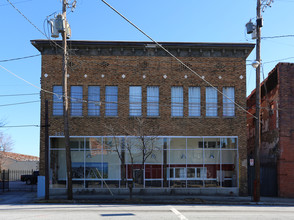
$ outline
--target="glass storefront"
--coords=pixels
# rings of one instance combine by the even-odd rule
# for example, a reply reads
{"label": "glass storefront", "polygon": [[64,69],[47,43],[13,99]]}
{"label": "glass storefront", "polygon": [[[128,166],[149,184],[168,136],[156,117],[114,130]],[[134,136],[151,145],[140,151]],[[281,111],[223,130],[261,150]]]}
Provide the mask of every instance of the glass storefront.
{"label": "glass storefront", "polygon": [[[237,137],[146,137],[142,140],[137,137],[72,137],[70,141],[73,181],[73,188],[127,188],[127,182],[132,182],[135,188],[196,188],[203,187],[207,188],[212,187],[238,187],[238,141]],[[65,144],[63,137],[50,137],[50,188],[66,188],[66,167]]]}

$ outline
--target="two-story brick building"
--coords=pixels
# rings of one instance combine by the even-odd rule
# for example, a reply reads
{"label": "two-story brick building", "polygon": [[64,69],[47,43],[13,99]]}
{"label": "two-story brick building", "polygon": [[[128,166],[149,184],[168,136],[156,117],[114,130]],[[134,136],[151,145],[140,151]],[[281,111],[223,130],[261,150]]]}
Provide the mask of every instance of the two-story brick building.
{"label": "two-story brick building", "polygon": [[[247,195],[246,112],[238,108],[232,101],[246,107],[246,59],[255,46],[251,44],[235,43],[178,43],[164,42],[160,43],[200,75],[198,77],[164,51],[149,42],[68,41],[70,52],[68,78],[70,99],[70,129],[74,190],[88,190],[103,191],[107,188],[120,193],[127,192],[126,180],[134,180],[134,191],[165,193],[201,193],[214,194],[218,193]],[[44,100],[49,100],[50,147],[49,151],[50,159],[50,193],[65,190],[67,180],[63,131],[62,86],[62,50],[47,40],[33,40],[32,44],[42,53],[42,69],[41,84],[43,91],[41,95],[41,118],[42,124],[44,119]],[[40,173],[44,176],[44,130],[41,128],[40,147]],[[215,88],[211,87],[205,80],[210,82]]]}

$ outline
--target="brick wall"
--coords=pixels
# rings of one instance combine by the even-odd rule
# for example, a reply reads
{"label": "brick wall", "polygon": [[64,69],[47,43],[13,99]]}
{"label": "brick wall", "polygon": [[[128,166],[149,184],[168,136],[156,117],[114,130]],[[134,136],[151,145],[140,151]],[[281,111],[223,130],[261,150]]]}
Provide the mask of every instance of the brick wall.
{"label": "brick wall", "polygon": [[[294,132],[293,134],[294,127],[293,123],[294,115],[293,109],[294,103],[294,96],[293,98],[294,83],[293,77],[294,71],[294,65],[289,63],[280,63],[269,73],[269,77],[262,84],[262,101],[261,105],[262,109],[262,122],[263,124],[261,154],[261,162],[270,162],[268,161],[277,162],[277,172],[278,196],[283,197],[294,197],[294,174],[293,170],[294,166],[294,153],[293,149],[294,143]],[[249,131],[254,130],[254,120],[247,114],[248,132],[248,152],[254,150],[254,136],[250,135],[255,133]],[[251,113],[255,113],[255,91],[253,91],[246,101]],[[265,84],[267,87],[267,92],[264,88]]]}
{"label": "brick wall", "polygon": [[294,65],[289,63],[284,63],[279,66],[278,72],[279,76],[279,114],[280,136],[280,141],[279,145],[280,149],[279,170],[279,176],[278,180],[279,188],[279,196],[284,197],[294,197],[294,186],[293,188],[294,180],[294,171],[293,173],[294,165],[294,126],[293,122],[294,118],[294,98],[293,94],[294,90],[294,81],[293,77],[294,71]]}
{"label": "brick wall", "polygon": [[[105,124],[111,124],[121,131],[122,136],[124,131],[121,127],[131,129],[134,124],[134,118],[129,117],[129,86],[142,86],[142,114],[150,127],[159,127],[159,133],[153,135],[180,136],[238,136],[239,146],[239,171],[240,195],[247,195],[247,173],[246,124],[246,113],[236,106],[235,117],[228,118],[222,117],[222,95],[218,92],[218,117],[210,118],[205,117],[205,87],[208,86],[203,80],[185,68],[172,58],[167,56],[158,56],[148,50],[144,56],[100,55],[84,55],[70,56],[70,64],[68,81],[69,86],[76,85],[83,86],[83,95],[87,100],[88,85],[98,85],[101,89],[101,100],[100,117],[93,117],[87,116],[87,102],[83,103],[83,117],[70,117],[70,136],[98,136],[107,135]],[[235,101],[242,106],[246,106],[246,69],[245,60],[248,55],[248,51],[239,56],[231,47],[227,54],[224,49],[220,50],[217,56],[210,55],[206,56],[180,56],[181,60],[220,90],[225,86],[235,87]],[[62,85],[62,59],[60,55],[42,53],[42,72],[41,83],[44,90],[52,91],[53,85]],[[146,86],[159,86],[160,108],[160,118],[146,118]],[[104,117],[105,108],[104,104],[105,94],[105,86],[118,85],[118,117]],[[171,101],[171,86],[183,86],[184,96],[184,116],[179,118],[172,118],[170,105]],[[201,90],[201,117],[194,118],[188,117],[188,86],[199,86]],[[55,135],[59,132],[63,132],[63,117],[52,116],[52,94],[42,93],[41,121],[44,119],[44,100],[49,99],[49,108],[50,136]],[[40,170],[42,176],[44,172],[44,132],[41,128],[40,151]],[[210,49],[202,52],[210,54],[214,51]],[[45,73],[49,76],[44,77]],[[121,77],[124,73],[125,78]]]}

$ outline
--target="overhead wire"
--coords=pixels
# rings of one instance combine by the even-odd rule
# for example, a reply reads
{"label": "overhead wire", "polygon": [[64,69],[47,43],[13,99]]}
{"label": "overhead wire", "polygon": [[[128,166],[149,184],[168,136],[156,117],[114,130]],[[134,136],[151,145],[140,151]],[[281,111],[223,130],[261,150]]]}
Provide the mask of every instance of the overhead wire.
{"label": "overhead wire", "polygon": [[32,22],[16,7],[10,0],[7,0],[7,3],[8,1],[10,5],[21,15],[36,29],[44,36],[50,41],[52,42],[58,47],[62,49],[63,49],[63,47],[59,45],[55,42],[48,38],[46,34],[43,32]]}
{"label": "overhead wire", "polygon": [[40,102],[40,100],[35,100],[37,101],[32,101],[22,102],[16,103],[6,104],[0,105],[0,107],[12,106],[16,105],[27,104],[33,103]]}
{"label": "overhead wire", "polygon": [[40,95],[40,93],[29,93],[25,94],[10,94],[0,95],[0,97],[4,97],[17,96],[25,96],[36,95]]}
{"label": "overhead wire", "polygon": [[261,37],[261,39],[272,39],[281,38],[294,37],[294,35],[278,35],[280,36],[275,36],[265,37]]}
{"label": "overhead wire", "polygon": [[[28,2],[33,0],[26,0],[22,1],[14,2],[14,4],[16,4]],[[7,4],[1,4],[0,6],[5,6],[10,4],[5,3]]]}
{"label": "overhead wire", "polygon": [[104,0],[100,0],[104,3],[120,16],[125,20],[139,31],[149,39],[162,49],[172,57],[175,59],[189,70],[201,79],[218,92],[224,96],[229,100],[232,102],[241,109],[247,113],[257,118],[257,117],[253,115],[249,112],[243,107],[237,103],[229,97],[223,93],[208,81],[206,80],[195,71],[192,69],[182,61],[175,56],[168,50],[152,38],[128,19],[113,7],[105,1]]}
{"label": "overhead wire", "polygon": [[39,125],[3,125],[5,126],[0,126],[0,128],[11,128],[26,127],[42,127]]}
{"label": "overhead wire", "polygon": [[6,62],[19,60],[31,58],[39,56],[41,56],[41,54],[35,54],[37,55],[33,55],[21,57],[8,59],[2,60],[0,60],[0,62]]}

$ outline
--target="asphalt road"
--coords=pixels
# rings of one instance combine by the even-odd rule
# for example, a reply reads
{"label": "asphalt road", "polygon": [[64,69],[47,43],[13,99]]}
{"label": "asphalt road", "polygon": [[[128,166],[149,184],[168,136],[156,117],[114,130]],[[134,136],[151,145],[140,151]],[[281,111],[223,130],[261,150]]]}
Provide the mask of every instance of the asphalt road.
{"label": "asphalt road", "polygon": [[166,219],[170,220],[177,219],[187,220],[188,219],[244,219],[248,220],[259,219],[294,219],[294,207],[250,206],[220,206],[212,205],[208,206],[200,205],[84,205],[58,204],[44,204],[18,205],[2,204],[0,207],[0,219],[7,220],[19,220],[28,219],[32,220],[37,219],[69,220],[98,219],[108,219],[112,220],[125,219],[155,220],[158,219],[162,220]]}

